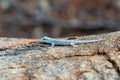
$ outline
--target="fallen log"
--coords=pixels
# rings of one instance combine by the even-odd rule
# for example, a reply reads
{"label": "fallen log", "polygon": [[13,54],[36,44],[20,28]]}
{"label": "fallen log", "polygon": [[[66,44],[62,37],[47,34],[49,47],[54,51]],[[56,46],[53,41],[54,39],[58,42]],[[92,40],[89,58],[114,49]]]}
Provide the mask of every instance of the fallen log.
{"label": "fallen log", "polygon": [[107,34],[95,35],[79,37],[74,37],[60,38],[63,39],[73,39],[82,40],[101,39],[106,39],[106,40],[99,42],[90,43],[80,44],[76,47],[68,46],[56,46],[52,48],[47,47],[51,45],[40,43],[38,39],[27,39],[7,38],[0,38],[0,80],[120,80],[120,31],[116,32],[115,32]]}

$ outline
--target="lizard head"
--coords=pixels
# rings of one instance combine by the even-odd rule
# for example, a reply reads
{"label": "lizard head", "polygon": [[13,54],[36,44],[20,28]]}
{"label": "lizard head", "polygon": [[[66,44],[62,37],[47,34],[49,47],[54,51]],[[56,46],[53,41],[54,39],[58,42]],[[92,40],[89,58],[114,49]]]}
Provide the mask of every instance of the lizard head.
{"label": "lizard head", "polygon": [[43,37],[40,39],[40,42],[47,43],[49,42],[49,37],[45,37],[47,36]]}

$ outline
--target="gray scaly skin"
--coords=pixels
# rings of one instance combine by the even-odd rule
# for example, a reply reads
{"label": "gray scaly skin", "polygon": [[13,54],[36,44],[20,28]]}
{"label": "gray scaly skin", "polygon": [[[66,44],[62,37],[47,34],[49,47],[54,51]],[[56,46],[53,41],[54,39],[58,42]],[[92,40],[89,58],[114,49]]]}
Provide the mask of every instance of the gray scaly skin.
{"label": "gray scaly skin", "polygon": [[87,43],[94,42],[98,42],[103,40],[105,39],[95,40],[64,40],[56,39],[48,37],[44,37],[40,39],[40,42],[45,43],[47,43],[51,44],[50,48],[54,47],[55,45],[60,46],[66,46],[70,45],[74,47],[75,47],[76,44]]}

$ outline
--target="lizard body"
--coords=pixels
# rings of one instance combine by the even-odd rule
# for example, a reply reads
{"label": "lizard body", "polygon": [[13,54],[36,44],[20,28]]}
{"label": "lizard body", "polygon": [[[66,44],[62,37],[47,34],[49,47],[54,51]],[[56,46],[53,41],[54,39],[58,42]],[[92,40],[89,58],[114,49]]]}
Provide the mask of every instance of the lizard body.
{"label": "lizard body", "polygon": [[44,43],[48,43],[51,44],[51,47],[54,47],[54,45],[62,46],[66,46],[70,45],[74,47],[76,44],[87,43],[94,42],[98,42],[103,40],[105,39],[95,40],[64,40],[56,39],[48,37],[44,37],[40,39],[40,42]]}

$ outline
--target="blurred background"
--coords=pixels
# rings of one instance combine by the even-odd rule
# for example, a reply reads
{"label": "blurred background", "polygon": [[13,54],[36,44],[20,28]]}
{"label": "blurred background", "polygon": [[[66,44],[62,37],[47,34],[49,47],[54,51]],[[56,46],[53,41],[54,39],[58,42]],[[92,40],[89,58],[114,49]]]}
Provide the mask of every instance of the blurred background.
{"label": "blurred background", "polygon": [[111,32],[120,30],[120,0],[0,0],[0,37],[6,37],[25,38],[40,38],[44,36],[54,37],[58,37],[77,36],[81,36],[95,34],[99,34]]}

